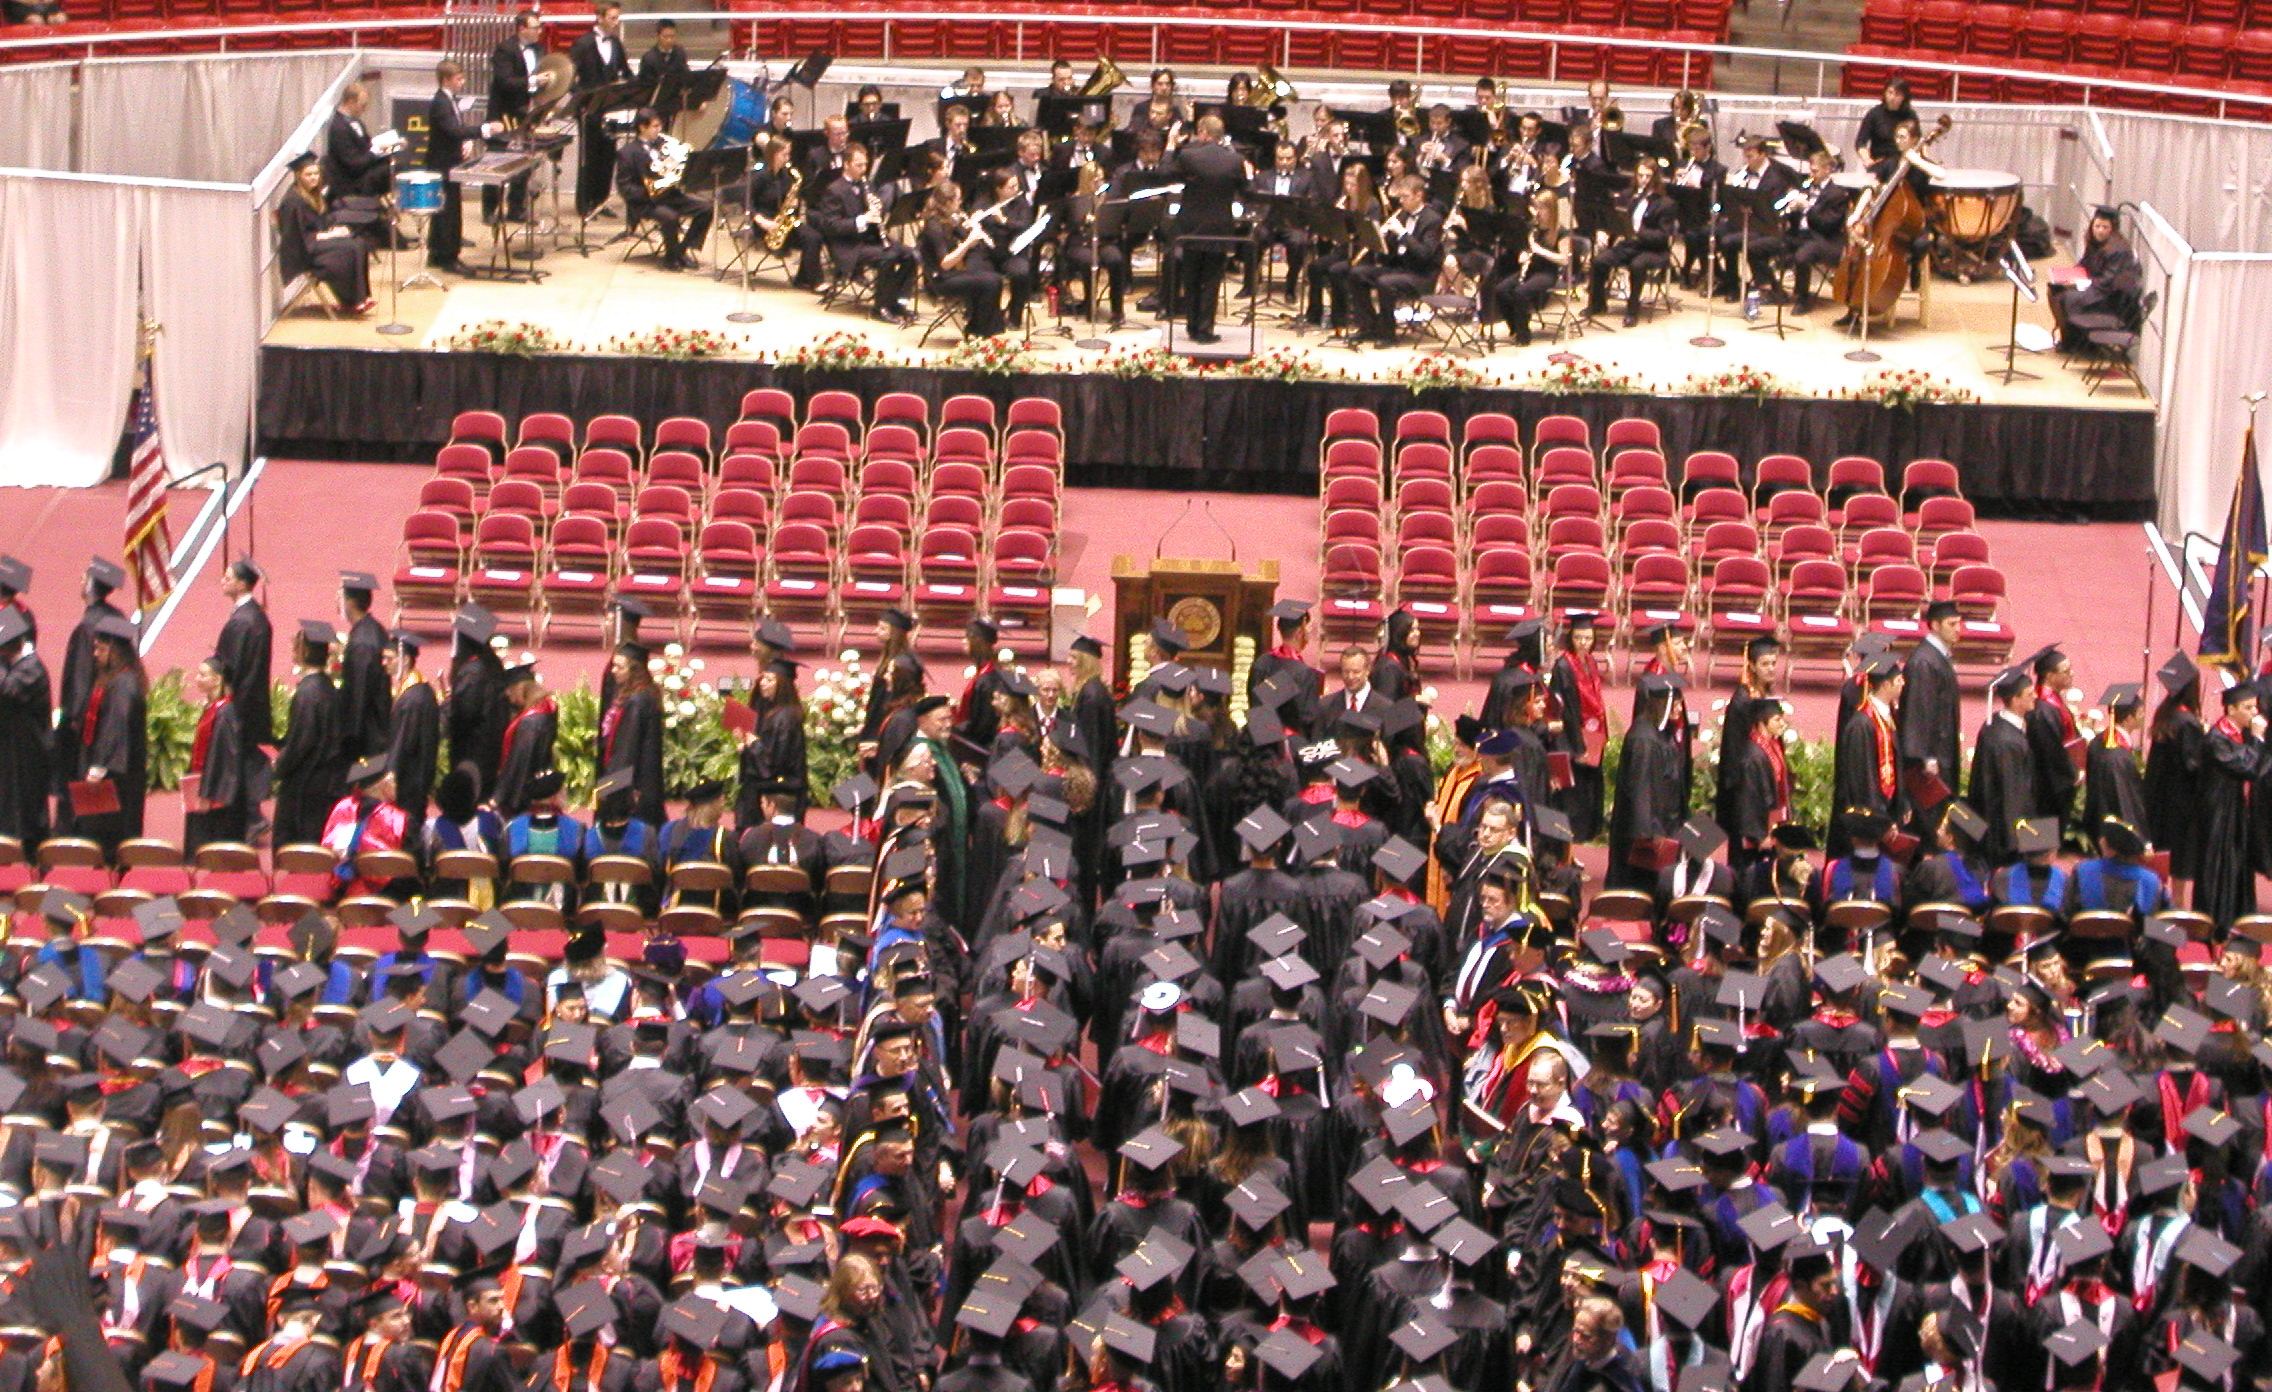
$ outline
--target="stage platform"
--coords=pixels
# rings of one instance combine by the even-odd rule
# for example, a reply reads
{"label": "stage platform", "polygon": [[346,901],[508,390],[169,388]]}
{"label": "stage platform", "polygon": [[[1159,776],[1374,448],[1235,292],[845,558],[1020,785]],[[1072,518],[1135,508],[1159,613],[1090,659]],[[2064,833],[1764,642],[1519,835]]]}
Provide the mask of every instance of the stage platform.
{"label": "stage platform", "polygon": [[[1410,389],[1415,360],[1445,350],[1432,337],[1409,348],[1351,350],[1293,330],[1275,300],[1259,307],[1261,351],[1301,355],[1318,380],[1258,380],[1220,368],[1201,377],[1116,376],[1111,361],[1166,344],[1162,325],[1138,315],[1099,352],[1073,346],[1090,332],[1084,320],[1041,321],[1026,372],[984,375],[955,365],[951,328],[919,348],[920,326],[901,330],[787,287],[776,268],[745,296],[763,322],[737,325],[725,317],[746,304],[739,282],[668,271],[617,246],[582,255],[571,247],[544,255],[542,284],[443,277],[445,288],[402,291],[398,312],[409,333],[385,336],[387,257],[374,263],[381,308],[363,320],[334,320],[309,307],[278,321],[263,350],[259,449],[286,458],[428,458],[458,409],[559,410],[581,419],[606,411],[730,421],[750,387],[849,388],[870,399],[889,390],[1056,398],[1066,408],[1069,472],[1075,482],[1256,492],[1314,492],[1316,443],[1325,413],[1340,405],[1509,412],[1526,422],[1561,411],[1601,423],[1632,414],[1658,420],[1674,460],[1694,449],[1724,449],[1747,461],[1784,451],[1824,464],[1842,454],[1866,454],[1894,464],[1925,456],[1954,459],[1984,513],[2131,520],[2153,513],[2153,402],[2119,380],[2090,395],[2080,372],[2049,353],[2018,358],[2038,379],[2005,384],[1988,374],[2002,365],[2011,301],[2006,282],[1934,283],[1926,328],[1906,301],[1895,328],[1870,342],[1883,361],[1862,365],[1842,356],[1857,343],[1832,327],[1836,306],[1788,318],[1783,339],[1719,306],[1709,326],[1725,347],[1690,346],[1708,328],[1701,296],[1689,291],[1633,329],[1591,327],[1571,339],[1454,358],[1482,381],[1463,390]],[[453,339],[489,321],[541,326],[567,350],[524,358],[449,350]],[[709,329],[730,339],[733,355],[687,362],[622,354],[620,341],[660,329]],[[1972,394],[1971,402],[1894,409],[1856,396],[1874,376],[1915,371]],[[889,366],[849,372],[784,366],[779,359],[828,335],[853,335],[885,353]],[[1559,354],[1633,379],[1637,392],[1572,395],[1541,389]],[[1788,395],[1764,399],[1694,395],[1693,379],[1742,368],[1766,374]],[[1248,343],[1239,300],[1219,320],[1225,348]],[[2022,303],[2022,320],[2049,327],[2046,307]],[[402,256],[405,276],[420,268],[416,252]]]}

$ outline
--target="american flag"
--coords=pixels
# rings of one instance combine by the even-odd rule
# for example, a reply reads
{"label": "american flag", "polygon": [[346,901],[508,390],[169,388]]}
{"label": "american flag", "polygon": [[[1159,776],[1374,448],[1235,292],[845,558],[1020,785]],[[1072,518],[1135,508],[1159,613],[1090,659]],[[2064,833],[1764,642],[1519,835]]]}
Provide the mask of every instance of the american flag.
{"label": "american flag", "polygon": [[140,359],[130,417],[132,437],[124,553],[135,580],[139,607],[147,612],[165,599],[174,584],[167,564],[173,546],[166,515],[168,476],[155,408],[152,374],[153,347],[145,337]]}

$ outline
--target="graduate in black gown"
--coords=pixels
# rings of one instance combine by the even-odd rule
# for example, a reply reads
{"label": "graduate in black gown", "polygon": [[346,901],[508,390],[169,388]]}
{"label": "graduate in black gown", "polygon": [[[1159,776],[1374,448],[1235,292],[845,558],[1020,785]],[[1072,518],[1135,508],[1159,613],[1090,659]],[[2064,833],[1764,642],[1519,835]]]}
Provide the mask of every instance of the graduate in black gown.
{"label": "graduate in black gown", "polygon": [[797,662],[781,657],[768,664],[759,675],[754,695],[760,721],[753,738],[741,751],[741,777],[776,784],[797,790],[786,811],[801,818],[808,799],[809,773],[806,745],[805,710],[796,686]]}
{"label": "graduate in black gown", "polygon": [[284,735],[275,759],[274,839],[277,846],[318,842],[330,812],[344,791],[348,760],[343,752],[339,692],[327,672],[330,650],[338,636],[326,621],[304,620],[294,639],[295,682]]}
{"label": "graduate in black gown", "polygon": [[663,718],[660,697],[648,665],[650,651],[644,644],[626,643],[619,645],[612,660],[618,686],[615,702],[602,713],[598,744],[598,771],[602,776],[619,771],[629,772],[634,792],[634,815],[658,827],[665,821],[662,748]]}
{"label": "graduate in black gown", "polygon": [[2032,659],[2039,699],[2028,719],[2028,730],[2036,766],[2037,818],[2057,820],[2063,826],[2073,823],[2075,795],[2082,777],[2078,761],[2080,732],[2067,695],[2074,679],[2069,659],[2055,645],[2039,651]]}
{"label": "graduate in black gown", "polygon": [[197,775],[194,789],[185,782],[184,849],[190,852],[212,842],[243,842],[248,832],[250,809],[243,754],[244,734],[241,711],[229,694],[222,662],[217,656],[205,659],[193,678],[205,702],[193,737],[188,772]]}
{"label": "graduate in black gown", "polygon": [[2097,828],[2110,817],[2142,830],[2148,825],[2148,805],[2140,748],[2144,719],[2143,691],[2137,684],[2129,683],[2111,687],[2101,700],[2107,715],[2107,728],[2089,744],[2086,757],[2084,827]]}
{"label": "graduate in black gown", "polygon": [[488,791],[497,785],[505,728],[511,714],[504,695],[502,662],[490,644],[496,630],[496,618],[484,608],[469,603],[454,616],[452,665],[444,715],[451,766],[470,763],[479,775],[480,788]]}
{"label": "graduate in black gown", "polygon": [[1669,838],[1687,817],[1687,788],[1680,752],[1666,728],[1681,687],[1679,678],[1667,672],[1644,676],[1638,689],[1637,723],[1626,733],[1609,823],[1609,859],[1605,875],[1605,887],[1650,890],[1656,882],[1656,865],[1635,864],[1635,852],[1641,843]]}
{"label": "graduate in black gown", "polygon": [[388,642],[387,630],[369,613],[378,581],[371,575],[360,572],[341,572],[341,614],[345,624],[340,681],[343,747],[351,757],[360,759],[385,751],[391,731],[392,692],[384,670],[383,654]]}
{"label": "graduate in black gown", "polygon": [[555,768],[558,727],[558,703],[540,684],[533,660],[502,670],[504,700],[513,712],[502,735],[503,752],[489,802],[507,822],[529,810],[531,783],[537,774]]}
{"label": "graduate in black gown", "polygon": [[119,805],[117,811],[78,818],[76,832],[114,851],[121,840],[142,836],[147,782],[147,681],[139,655],[139,629],[125,618],[106,618],[96,630],[94,679],[81,729],[76,777],[82,781],[110,783]]}
{"label": "graduate in black gown", "polygon": [[354,216],[348,209],[334,209],[323,185],[323,172],[314,153],[304,153],[291,161],[292,183],[276,210],[279,267],[286,279],[312,274],[327,287],[342,312],[355,315],[365,314],[376,304],[370,292],[369,266],[370,246],[344,218]]}
{"label": "graduate in black gown", "polygon": [[[1924,612],[1925,633],[1905,661],[1903,689],[1898,711],[1899,738],[1904,778],[1934,778],[1954,796],[1960,785],[1962,769],[1960,702],[1953,644],[1961,630],[1961,618],[1954,603],[1936,599]],[[1912,809],[1922,826],[1934,807],[1919,805]]]}
{"label": "graduate in black gown", "polygon": [[407,630],[396,630],[383,651],[383,663],[392,696],[386,757],[396,782],[396,801],[407,815],[406,842],[417,844],[438,774],[441,739],[441,709],[434,689],[417,666],[424,640]]}
{"label": "graduate in black gown", "polygon": [[[109,601],[109,596],[125,583],[126,575],[119,565],[94,557],[86,570],[81,592],[86,607],[68,638],[58,682],[53,764],[57,795],[64,792],[63,784],[81,768],[79,752],[95,677],[95,659],[98,628],[107,620],[125,621],[125,614]],[[74,819],[68,798],[58,801],[54,827],[58,834],[71,834]]]}
{"label": "graduate in black gown", "polygon": [[1603,665],[1594,652],[1597,636],[1595,615],[1572,612],[1565,620],[1561,653],[1553,664],[1548,685],[1553,702],[1551,751],[1568,756],[1570,785],[1553,793],[1554,804],[1570,822],[1574,841],[1591,840],[1602,828],[1604,794],[1602,756],[1608,737]]}
{"label": "graduate in black gown", "polygon": [[22,609],[0,606],[0,832],[29,848],[46,839],[50,827],[49,800],[53,773],[49,762],[53,723],[53,705],[49,675],[35,648],[31,623]]}
{"label": "graduate in black gown", "polygon": [[[1840,728],[1835,745],[1832,807],[1838,809],[1865,808],[1898,822],[1901,808],[1898,737],[1893,712],[1902,692],[1903,672],[1900,662],[1882,653],[1862,661],[1859,674],[1864,698]],[[1842,819],[1834,819],[1827,849],[1832,857],[1843,854],[1847,846]]]}
{"label": "graduate in black gown", "polygon": [[2272,767],[2272,745],[2266,744],[2266,719],[2259,709],[2259,691],[2250,683],[2239,683],[2222,692],[2223,714],[2205,735],[2202,783],[2196,805],[2201,851],[2192,907],[2221,926],[2256,909],[2255,874],[2250,837],[2252,799],[2259,795],[2260,781]]}
{"label": "graduate in black gown", "polygon": [[924,668],[911,649],[911,636],[917,624],[914,616],[901,608],[888,608],[878,617],[874,631],[879,647],[871,677],[859,739],[862,744],[873,744],[880,736],[884,721],[894,704],[904,692],[919,693],[925,689]]}
{"label": "graduate in black gown", "polygon": [[232,607],[215,641],[214,653],[222,662],[230,696],[239,711],[248,740],[246,751],[248,758],[260,747],[272,747],[277,743],[273,724],[271,677],[273,637],[271,622],[255,591],[264,574],[249,557],[239,557],[225,569],[221,588]]}
{"label": "graduate in black gown", "polygon": [[2187,903],[2186,891],[2197,876],[2201,853],[2199,798],[2203,775],[2206,729],[2201,713],[2200,671],[2190,657],[2180,651],[2159,669],[2156,677],[2165,694],[2152,716],[2144,778],[2147,819],[2143,826],[2152,844],[2169,855],[2173,897],[2177,903]]}
{"label": "graduate in black gown", "polygon": [[1990,686],[1995,709],[1977,737],[1967,799],[1988,825],[1980,850],[1990,865],[2001,865],[2012,859],[2016,823],[2036,816],[2037,797],[2034,760],[2028,737],[2028,722],[2037,700],[2031,675],[2024,665],[2005,670]]}
{"label": "graduate in black gown", "polygon": [[1291,729],[1305,734],[1310,730],[1323,688],[1324,676],[1304,657],[1312,635],[1311,604],[1298,600],[1279,600],[1269,611],[1276,640],[1272,647],[1255,658],[1249,670],[1248,695],[1250,706],[1259,703],[1256,691],[1276,677],[1281,687],[1290,686],[1293,692],[1275,705],[1281,722]]}

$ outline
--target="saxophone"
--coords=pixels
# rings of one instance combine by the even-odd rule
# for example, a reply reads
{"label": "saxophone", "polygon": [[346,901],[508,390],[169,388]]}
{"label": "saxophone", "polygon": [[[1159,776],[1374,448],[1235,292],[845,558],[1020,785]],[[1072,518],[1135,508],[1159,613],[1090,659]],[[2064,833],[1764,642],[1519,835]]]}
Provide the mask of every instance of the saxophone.
{"label": "saxophone", "polygon": [[764,234],[763,241],[767,250],[778,253],[783,249],[801,222],[803,214],[801,195],[802,174],[800,169],[791,168],[791,183],[784,194],[773,228]]}
{"label": "saxophone", "polygon": [[648,192],[651,197],[677,186],[683,177],[691,148],[685,143],[665,134],[659,138],[649,176],[646,181]]}

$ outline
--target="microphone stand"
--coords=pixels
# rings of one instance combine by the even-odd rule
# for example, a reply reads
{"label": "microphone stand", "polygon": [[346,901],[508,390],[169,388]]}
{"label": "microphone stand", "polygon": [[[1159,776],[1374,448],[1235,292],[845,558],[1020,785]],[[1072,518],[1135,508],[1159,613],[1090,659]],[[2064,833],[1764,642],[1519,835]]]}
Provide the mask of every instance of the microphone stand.
{"label": "microphone stand", "polygon": [[1703,332],[1689,340],[1689,345],[1700,348],[1717,348],[1725,346],[1724,341],[1713,333],[1716,304],[1717,220],[1720,210],[1720,201],[1716,195],[1711,202],[1707,220],[1705,243],[1707,270],[1705,287],[1706,309],[1706,321]]}
{"label": "microphone stand", "polygon": [[1080,350],[1100,352],[1110,350],[1110,341],[1097,332],[1097,302],[1101,295],[1100,284],[1109,289],[1110,275],[1101,264],[1101,215],[1105,208],[1113,206],[1127,206],[1129,199],[1101,198],[1091,211],[1090,256],[1086,302],[1087,337],[1076,339],[1072,346]]}

